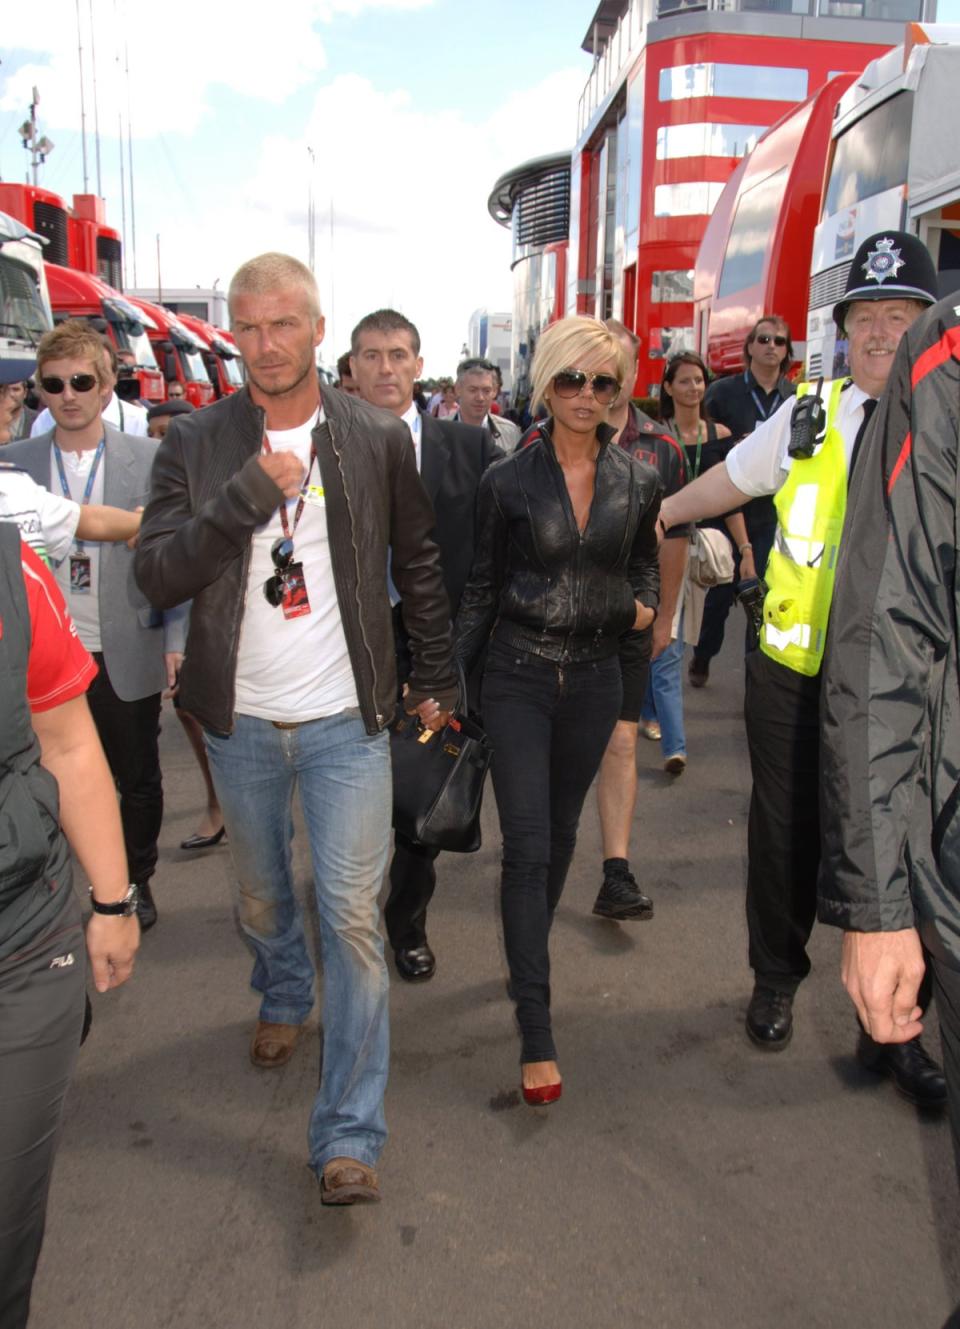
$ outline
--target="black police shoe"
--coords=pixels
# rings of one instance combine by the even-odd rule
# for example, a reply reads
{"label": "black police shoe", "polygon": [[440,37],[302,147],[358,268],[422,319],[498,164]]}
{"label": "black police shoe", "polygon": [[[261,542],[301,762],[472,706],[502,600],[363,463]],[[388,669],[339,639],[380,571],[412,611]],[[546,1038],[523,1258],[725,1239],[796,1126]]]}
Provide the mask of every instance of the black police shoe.
{"label": "black police shoe", "polygon": [[919,1037],[902,1044],[879,1044],[861,1030],[857,1050],[858,1060],[871,1071],[890,1078],[899,1093],[916,1106],[929,1109],[938,1109],[945,1106],[947,1098],[945,1080],[941,1069],[923,1047]]}
{"label": "black police shoe", "polygon": [[423,982],[432,978],[436,969],[436,959],[429,945],[425,942],[419,947],[408,949],[397,949],[394,955],[396,968],[400,977],[409,982]]}
{"label": "black police shoe", "polygon": [[653,901],[640,890],[635,879],[628,869],[619,869],[612,871],[607,871],[592,910],[594,914],[614,920],[647,920],[653,917]]}
{"label": "black police shoe", "polygon": [[141,933],[145,932],[154,926],[158,919],[158,913],[149,883],[145,882],[138,885],[138,902],[136,908],[137,915],[139,920]]}
{"label": "black police shoe", "polygon": [[757,1046],[770,1051],[779,1051],[786,1047],[792,1036],[793,1021],[792,1017],[793,995],[756,984],[746,1013],[746,1030],[752,1042]]}

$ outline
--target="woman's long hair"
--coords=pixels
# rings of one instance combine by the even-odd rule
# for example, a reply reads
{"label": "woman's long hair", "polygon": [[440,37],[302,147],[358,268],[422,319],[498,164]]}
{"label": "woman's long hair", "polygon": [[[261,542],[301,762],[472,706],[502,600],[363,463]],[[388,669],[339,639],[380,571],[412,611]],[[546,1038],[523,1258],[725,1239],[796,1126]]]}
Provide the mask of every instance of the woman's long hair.
{"label": "woman's long hair", "polygon": [[[710,375],[705,363],[698,353],[690,351],[683,351],[677,353],[668,360],[663,374],[659,402],[659,411],[660,419],[665,421],[674,418],[675,413],[674,400],[670,393],[664,392],[664,385],[672,384],[681,367],[685,365],[691,365],[699,369],[703,376],[705,387],[710,383]],[[711,418],[705,406],[705,398],[701,398],[699,410],[700,418],[706,422]]]}

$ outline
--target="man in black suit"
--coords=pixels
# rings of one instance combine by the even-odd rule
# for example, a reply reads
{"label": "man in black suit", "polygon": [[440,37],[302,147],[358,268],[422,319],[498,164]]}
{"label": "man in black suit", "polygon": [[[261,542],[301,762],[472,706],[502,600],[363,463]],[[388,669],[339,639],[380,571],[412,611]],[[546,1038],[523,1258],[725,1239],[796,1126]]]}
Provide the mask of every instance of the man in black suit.
{"label": "man in black suit", "polygon": [[[489,433],[482,428],[440,419],[420,412],[413,398],[414,386],[422,371],[419,334],[414,324],[397,311],[386,309],[365,316],[351,333],[350,373],[366,402],[387,409],[404,420],[409,427],[420,473],[434,508],[436,521],[432,534],[440,550],[445,585],[454,618],[470,571],[474,549],[475,500],[480,477],[490,462],[502,456]],[[435,851],[416,845],[398,833],[390,873],[390,890],[384,913],[398,973],[408,981],[425,981],[433,976],[437,962],[426,936],[426,911],[435,887]],[[391,587],[397,640],[398,672],[401,682],[409,671],[401,604]]]}

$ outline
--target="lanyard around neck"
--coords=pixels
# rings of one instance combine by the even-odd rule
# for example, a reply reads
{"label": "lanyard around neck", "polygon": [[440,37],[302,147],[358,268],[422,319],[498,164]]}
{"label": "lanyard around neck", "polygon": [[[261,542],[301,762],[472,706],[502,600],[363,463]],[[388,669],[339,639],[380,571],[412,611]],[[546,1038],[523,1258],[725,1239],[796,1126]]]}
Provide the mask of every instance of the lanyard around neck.
{"label": "lanyard around neck", "polygon": [[[81,506],[88,505],[91,497],[98,469],[103,455],[105,443],[102,437],[97,446],[88,476],[81,501]],[[73,500],[66,474],[61,450],[55,441],[53,447],[63,495],[66,499]],[[74,541],[78,552],[82,553],[84,549],[83,541],[78,538]]]}
{"label": "lanyard around neck", "polygon": [[[702,450],[705,439],[705,431],[702,418],[697,421],[697,435],[695,459],[693,469],[692,479],[696,479],[700,472]],[[683,447],[691,446],[684,443],[678,423],[674,416],[673,427],[674,435]]]}
{"label": "lanyard around neck", "polygon": [[[744,382],[748,386],[760,420],[761,422],[768,419],[774,407],[774,403],[765,403],[758,394],[755,386],[750,385],[749,371],[744,371]],[[772,390],[771,388],[771,394],[777,392],[777,384]],[[779,400],[776,405],[780,404]],[[779,399],[779,393],[777,395]]]}

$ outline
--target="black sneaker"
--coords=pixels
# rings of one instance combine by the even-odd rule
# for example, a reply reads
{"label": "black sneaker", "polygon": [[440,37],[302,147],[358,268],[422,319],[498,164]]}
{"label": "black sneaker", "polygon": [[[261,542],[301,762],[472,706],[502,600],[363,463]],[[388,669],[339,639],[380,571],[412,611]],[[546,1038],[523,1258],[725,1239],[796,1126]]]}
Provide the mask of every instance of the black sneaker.
{"label": "black sneaker", "polygon": [[653,917],[653,901],[641,892],[632,874],[627,870],[607,873],[593,907],[593,913],[610,919],[619,920],[635,919],[646,920]]}

